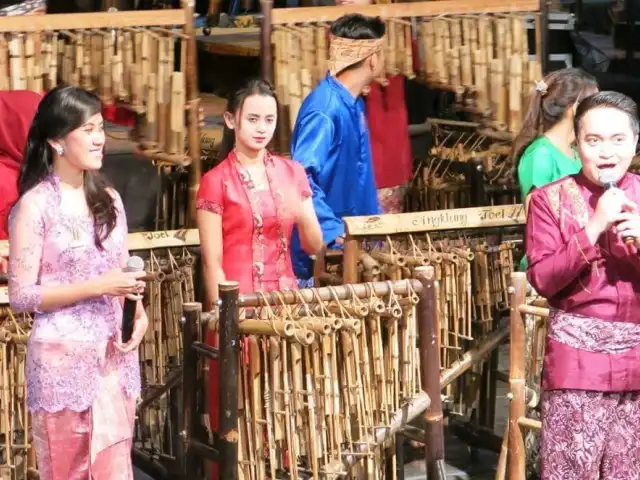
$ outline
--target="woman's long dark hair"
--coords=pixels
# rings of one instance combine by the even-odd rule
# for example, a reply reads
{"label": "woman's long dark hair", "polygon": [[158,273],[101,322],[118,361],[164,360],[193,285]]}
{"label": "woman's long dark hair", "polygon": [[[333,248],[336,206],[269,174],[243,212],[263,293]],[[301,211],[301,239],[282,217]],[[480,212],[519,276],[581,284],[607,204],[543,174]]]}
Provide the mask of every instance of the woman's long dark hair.
{"label": "woman's long dark hair", "polygon": [[[276,94],[272,86],[264,80],[258,78],[254,78],[247,81],[244,85],[229,96],[226,111],[235,116],[237,113],[241,112],[246,99],[253,95],[258,95],[272,97],[278,105]],[[227,126],[225,121],[223,132],[223,136],[218,156],[219,161],[225,159],[235,147],[235,132]]]}
{"label": "woman's long dark hair", "polygon": [[[62,139],[84,124],[93,116],[102,112],[102,103],[96,95],[75,86],[61,85],[48,92],[41,100],[29,131],[18,183],[19,198],[21,197],[47,177],[53,170],[54,152],[48,141]],[[94,221],[94,238],[96,246],[102,250],[102,243],[110,234],[116,226],[117,212],[114,199],[108,190],[111,184],[97,171],[84,171],[84,190],[87,203]]]}
{"label": "woman's long dark hair", "polygon": [[537,136],[541,135],[562,120],[567,110],[598,88],[597,79],[580,68],[566,68],[549,73],[543,80],[546,85],[546,91],[534,90],[530,97],[527,112],[520,131],[513,142],[512,155],[514,161],[516,177],[520,158],[525,150]]}

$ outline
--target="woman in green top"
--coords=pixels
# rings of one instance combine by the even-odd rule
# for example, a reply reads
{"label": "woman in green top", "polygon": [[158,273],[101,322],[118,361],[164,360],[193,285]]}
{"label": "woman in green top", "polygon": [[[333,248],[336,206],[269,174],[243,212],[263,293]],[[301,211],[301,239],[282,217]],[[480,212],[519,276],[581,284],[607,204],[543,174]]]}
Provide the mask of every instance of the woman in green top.
{"label": "woman in green top", "polygon": [[[529,193],[534,189],[555,181],[565,176],[578,173],[581,169],[581,161],[572,145],[575,139],[573,122],[575,111],[580,100],[598,91],[597,79],[579,68],[567,68],[550,73],[543,80],[536,83],[522,127],[513,144],[512,157],[515,161],[522,200],[527,206]],[[526,258],[523,258],[520,265],[521,270],[526,270]]]}

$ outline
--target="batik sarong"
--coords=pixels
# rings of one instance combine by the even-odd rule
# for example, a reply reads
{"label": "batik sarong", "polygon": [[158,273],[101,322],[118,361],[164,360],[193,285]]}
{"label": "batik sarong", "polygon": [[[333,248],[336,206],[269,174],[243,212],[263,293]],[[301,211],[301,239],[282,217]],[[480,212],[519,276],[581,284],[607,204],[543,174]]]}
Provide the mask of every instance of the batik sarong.
{"label": "batik sarong", "polygon": [[[640,391],[596,391],[573,389],[549,389],[542,394],[541,480],[640,480]],[[617,373],[615,365],[624,363],[624,358],[640,348],[640,325],[624,322],[607,322],[588,317],[570,314],[552,309],[549,319],[547,344],[553,342],[579,351],[584,361],[588,359],[594,362],[592,368],[586,364],[574,372],[585,377],[601,373],[605,367],[612,374]],[[574,362],[568,361],[566,367],[573,371]],[[634,369],[621,371],[634,375]],[[602,379],[603,385],[613,383]],[[547,368],[549,358],[544,357]]]}

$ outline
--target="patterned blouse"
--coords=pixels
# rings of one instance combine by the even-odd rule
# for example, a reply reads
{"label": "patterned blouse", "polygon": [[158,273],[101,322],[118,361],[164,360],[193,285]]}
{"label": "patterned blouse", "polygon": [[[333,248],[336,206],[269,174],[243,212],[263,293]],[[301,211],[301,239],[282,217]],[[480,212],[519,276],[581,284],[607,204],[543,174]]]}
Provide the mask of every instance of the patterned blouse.
{"label": "patterned blouse", "polygon": [[104,250],[98,249],[94,242],[93,218],[70,215],[62,211],[59,179],[52,174],[21,198],[10,213],[9,301],[16,312],[35,312],[33,329],[29,338],[26,367],[28,404],[31,411],[44,410],[48,412],[56,412],[66,408],[79,412],[91,407],[101,371],[107,360],[118,368],[123,389],[129,397],[137,397],[140,392],[140,375],[137,351],[123,354],[110,347],[110,341],[120,327],[122,309],[119,298],[108,296],[96,297],[44,313],[38,311],[43,287],[81,282],[94,278],[112,269],[125,266],[128,256],[125,241],[127,233],[126,217],[120,196],[113,192],[118,212],[117,226],[103,243]]}

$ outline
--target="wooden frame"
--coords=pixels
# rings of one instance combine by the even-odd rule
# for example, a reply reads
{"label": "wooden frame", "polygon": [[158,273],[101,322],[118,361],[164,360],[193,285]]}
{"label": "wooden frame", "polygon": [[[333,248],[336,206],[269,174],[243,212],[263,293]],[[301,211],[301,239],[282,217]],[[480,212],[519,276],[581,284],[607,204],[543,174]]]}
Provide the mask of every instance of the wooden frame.
{"label": "wooden frame", "polygon": [[526,385],[527,376],[526,353],[527,338],[525,328],[525,315],[531,315],[544,320],[535,323],[533,338],[537,335],[537,331],[549,315],[549,308],[527,304],[527,293],[528,285],[525,272],[514,272],[511,277],[510,298],[510,336],[509,365],[509,397],[510,401],[508,421],[506,427],[496,475],[496,480],[523,480],[526,475],[526,448],[522,429],[541,430],[541,421],[526,417],[527,399],[532,397],[530,389]]}
{"label": "wooden frame", "polygon": [[[199,246],[200,242],[198,229],[185,229],[179,230],[145,232],[129,233],[127,239],[127,247],[130,252],[163,248],[173,248]],[[0,305],[8,305],[8,287],[5,285],[0,285]],[[6,240],[0,242],[0,257],[9,257],[9,242]]]}
{"label": "wooden frame", "polygon": [[357,265],[361,248],[361,237],[368,236],[382,236],[402,233],[427,232],[483,228],[491,228],[524,225],[526,222],[525,207],[521,204],[446,210],[372,216],[348,217],[344,218],[346,236],[344,248],[343,269],[343,278],[345,283],[353,283],[357,281]]}
{"label": "wooden frame", "polygon": [[[299,290],[297,295],[290,291],[262,295],[253,293],[239,296],[237,282],[223,282],[219,287],[221,303],[219,316],[209,312],[203,313],[201,303],[185,304],[183,384],[197,385],[202,381],[203,361],[207,358],[218,358],[221,369],[225,367],[226,375],[220,378],[219,409],[221,415],[227,410],[227,418],[221,418],[219,429],[220,440],[213,446],[198,431],[202,411],[198,411],[197,388],[182,389],[184,411],[182,422],[184,449],[182,453],[185,479],[195,478],[196,468],[194,457],[198,456],[219,462],[221,479],[232,480],[239,478],[238,461],[225,461],[231,458],[238,459],[238,359],[237,354],[240,343],[238,307],[256,307],[265,305],[298,304],[300,297],[310,304],[335,299],[344,300],[356,297],[362,299],[375,295],[385,296],[391,291],[400,294],[407,293],[409,282],[405,280],[396,282],[381,282],[324,288]],[[427,423],[425,452],[429,479],[446,480],[444,458],[444,437],[441,406],[437,343],[433,341],[436,311],[434,277],[434,268],[426,266],[416,270],[416,279],[411,281],[411,287],[419,296],[416,312],[420,341],[418,348],[420,353],[422,392],[390,415],[390,424],[383,428],[378,428],[374,436],[369,436],[354,443],[356,447],[355,455],[344,454],[342,460],[334,461],[323,467],[327,472],[347,471],[363,458],[357,454],[367,452],[372,444],[381,445],[422,413]],[[199,333],[211,327],[208,322],[216,322],[220,337],[219,347],[215,350],[198,339]],[[434,409],[434,405],[440,405],[440,410]]]}

